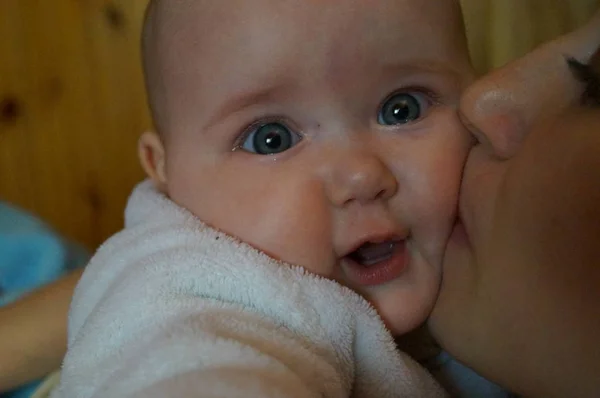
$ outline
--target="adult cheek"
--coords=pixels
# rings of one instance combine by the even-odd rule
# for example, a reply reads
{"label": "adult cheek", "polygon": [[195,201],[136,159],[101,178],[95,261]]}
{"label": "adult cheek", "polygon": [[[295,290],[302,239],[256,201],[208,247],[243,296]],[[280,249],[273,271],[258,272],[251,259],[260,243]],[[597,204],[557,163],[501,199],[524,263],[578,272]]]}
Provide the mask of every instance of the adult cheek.
{"label": "adult cheek", "polygon": [[[469,351],[468,347],[454,347],[467,363],[494,380],[522,394],[536,396],[579,396],[566,388],[575,386],[584,392],[585,384],[597,379],[600,354],[594,341],[600,326],[597,306],[600,301],[598,286],[600,279],[600,252],[597,247],[600,234],[600,190],[598,186],[600,166],[597,133],[598,119],[588,115],[567,114],[532,131],[519,154],[512,160],[506,170],[496,197],[491,229],[477,258],[476,292],[472,298],[477,301],[472,313],[477,315],[478,328],[474,327],[480,352]],[[567,380],[579,380],[583,383],[571,383]]]}
{"label": "adult cheek", "polygon": [[476,295],[476,274],[471,253],[461,247],[453,247],[454,242],[450,242],[443,261],[443,275],[438,297],[428,322],[431,332],[440,344],[460,360],[470,359],[471,354],[469,350],[474,348],[473,341],[478,332],[474,329],[473,321],[477,319],[477,314],[474,307]]}
{"label": "adult cheek", "polygon": [[456,355],[459,359],[464,356],[469,357],[470,353],[465,347],[473,347],[473,342],[478,333],[473,324],[479,318],[475,306],[477,301],[478,281],[478,266],[472,244],[472,239],[479,239],[476,232],[478,229],[473,227],[481,214],[485,214],[486,210],[481,208],[482,198],[486,198],[487,187],[480,184],[480,177],[485,179],[486,173],[480,174],[481,167],[485,165],[486,158],[484,153],[476,148],[472,150],[466,164],[460,196],[460,213],[461,223],[455,226],[445,249],[443,261],[443,270],[442,281],[438,298],[430,318],[429,323],[433,333],[444,348]]}
{"label": "adult cheek", "polygon": [[489,358],[499,358],[502,354],[502,336],[497,335],[508,322],[504,317],[509,314],[504,307],[511,298],[501,292],[508,281],[506,277],[506,265],[503,261],[510,261],[510,247],[500,256],[489,254],[495,244],[509,243],[503,238],[498,240],[495,227],[498,223],[496,208],[496,202],[510,162],[497,160],[484,146],[480,145],[472,149],[465,168],[460,197],[460,214],[463,224],[464,234],[459,227],[455,229],[446,249],[443,270],[443,278],[440,293],[429,323],[433,333],[443,347],[458,359],[492,376],[497,376],[493,368],[488,368]]}

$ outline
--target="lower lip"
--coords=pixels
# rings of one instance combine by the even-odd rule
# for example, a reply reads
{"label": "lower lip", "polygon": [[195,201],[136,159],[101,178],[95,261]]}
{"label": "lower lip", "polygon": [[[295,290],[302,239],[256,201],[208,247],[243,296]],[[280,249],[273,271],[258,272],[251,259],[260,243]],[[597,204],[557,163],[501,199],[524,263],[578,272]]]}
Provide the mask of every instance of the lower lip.
{"label": "lower lip", "polygon": [[408,259],[408,254],[405,242],[396,243],[392,256],[388,259],[368,267],[361,265],[349,257],[345,257],[342,262],[346,277],[354,284],[362,286],[375,286],[387,283],[399,277],[407,267]]}

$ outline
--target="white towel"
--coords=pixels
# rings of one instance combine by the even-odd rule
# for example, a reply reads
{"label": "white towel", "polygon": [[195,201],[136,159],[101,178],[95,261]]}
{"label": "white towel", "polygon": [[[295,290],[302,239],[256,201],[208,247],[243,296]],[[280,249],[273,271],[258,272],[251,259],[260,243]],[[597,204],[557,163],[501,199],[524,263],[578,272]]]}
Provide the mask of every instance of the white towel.
{"label": "white towel", "polygon": [[58,389],[53,394],[54,398],[125,397],[262,397],[436,397],[445,395],[432,377],[414,361],[396,349],[393,339],[372,307],[356,293],[333,282],[310,274],[300,268],[278,262],[251,247],[209,227],[159,193],[146,181],[134,190],[126,210],[126,228],[103,245],[91,261],[76,290],[69,320],[69,347]]}

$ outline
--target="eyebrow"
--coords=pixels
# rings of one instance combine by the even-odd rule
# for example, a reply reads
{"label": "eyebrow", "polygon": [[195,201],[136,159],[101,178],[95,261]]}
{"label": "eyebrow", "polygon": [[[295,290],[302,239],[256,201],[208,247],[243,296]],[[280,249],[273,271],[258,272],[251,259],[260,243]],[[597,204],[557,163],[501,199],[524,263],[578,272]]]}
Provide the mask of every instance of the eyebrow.
{"label": "eyebrow", "polygon": [[438,62],[433,60],[421,60],[408,63],[406,62],[392,62],[384,65],[382,69],[386,72],[396,73],[400,71],[404,71],[408,73],[424,73],[440,75],[444,75],[453,79],[460,79],[461,75],[461,72],[442,62]]}
{"label": "eyebrow", "polygon": [[[204,127],[206,129],[216,124],[221,120],[229,115],[239,112],[255,104],[271,101],[281,92],[283,84],[279,84],[264,88],[254,91],[250,90],[234,94],[227,100],[223,104],[219,105],[207,122]],[[383,69],[387,72],[396,73],[401,70],[413,73],[422,72],[431,73],[444,76],[451,79],[454,84],[459,84],[460,80],[460,73],[453,69],[446,67],[443,63],[439,63],[434,61],[422,61],[408,64],[404,63],[392,63],[385,65]]]}
{"label": "eyebrow", "polygon": [[232,96],[217,108],[204,127],[207,128],[217,123],[222,119],[230,115],[241,111],[255,104],[269,101],[276,95],[280,88],[277,86],[273,86],[254,91],[249,91],[237,93]]}
{"label": "eyebrow", "polygon": [[599,74],[600,74],[600,46],[599,46],[595,53],[591,58],[590,64],[595,71]]}
{"label": "eyebrow", "polygon": [[591,59],[589,63],[586,64],[579,61],[572,57],[567,57],[566,60],[568,66],[575,79],[584,84],[585,88],[581,98],[582,105],[600,106],[600,68],[598,64],[600,63],[600,47]]}

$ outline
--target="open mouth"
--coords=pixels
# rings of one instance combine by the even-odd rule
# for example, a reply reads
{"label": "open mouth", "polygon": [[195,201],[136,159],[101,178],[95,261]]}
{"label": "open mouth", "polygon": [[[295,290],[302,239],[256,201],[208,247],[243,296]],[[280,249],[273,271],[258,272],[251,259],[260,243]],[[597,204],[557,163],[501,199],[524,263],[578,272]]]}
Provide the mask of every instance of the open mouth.
{"label": "open mouth", "polygon": [[389,259],[393,256],[395,245],[396,247],[397,242],[391,241],[379,243],[365,243],[349,255],[352,260],[365,267],[369,267],[376,264]]}
{"label": "open mouth", "polygon": [[408,258],[405,240],[387,240],[382,242],[366,242],[343,258],[342,264],[347,278],[354,284],[365,286],[370,286],[381,285],[397,278],[405,270]]}

